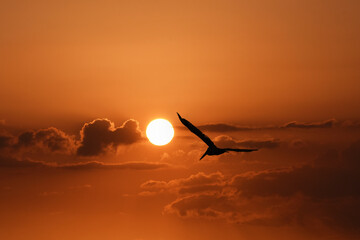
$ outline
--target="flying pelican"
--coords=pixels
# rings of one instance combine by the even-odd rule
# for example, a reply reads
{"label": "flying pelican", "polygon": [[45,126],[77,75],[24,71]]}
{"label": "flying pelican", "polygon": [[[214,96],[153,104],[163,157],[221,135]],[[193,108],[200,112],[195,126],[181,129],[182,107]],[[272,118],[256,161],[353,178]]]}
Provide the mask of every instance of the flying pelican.
{"label": "flying pelican", "polygon": [[179,113],[177,113],[178,116],[183,125],[185,125],[190,131],[196,135],[204,142],[208,145],[208,149],[206,151],[202,156],[200,160],[206,156],[207,155],[219,155],[229,151],[242,152],[250,152],[259,150],[257,149],[245,149],[225,148],[218,148],[212,141],[208,136],[203,133],[191,123],[187,120],[181,117]]}

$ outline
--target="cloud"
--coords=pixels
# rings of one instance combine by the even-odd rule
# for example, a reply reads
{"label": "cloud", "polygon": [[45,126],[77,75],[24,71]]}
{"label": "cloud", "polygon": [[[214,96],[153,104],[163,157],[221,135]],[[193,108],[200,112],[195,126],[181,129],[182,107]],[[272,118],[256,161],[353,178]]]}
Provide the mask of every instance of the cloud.
{"label": "cloud", "polygon": [[68,135],[62,131],[53,127],[49,127],[51,128],[36,130],[38,131],[28,131],[23,133],[18,136],[17,141],[16,148],[37,147],[46,151],[51,152],[65,153],[69,153],[74,150],[76,146],[76,142],[74,137]]}
{"label": "cloud", "polygon": [[[232,176],[225,176],[219,172],[209,174],[199,173],[186,178],[176,179],[169,181],[148,181],[140,186],[147,191],[149,196],[166,192],[176,194],[176,199],[164,207],[164,212],[174,214],[186,218],[203,218],[207,219],[218,218],[237,223],[261,225],[279,225],[294,224],[309,227],[319,224],[333,228],[337,228],[349,231],[359,231],[356,225],[360,220],[360,177],[358,173],[360,168],[360,141],[353,144],[339,155],[336,151],[330,151],[322,157],[328,160],[327,165],[323,158],[302,166],[243,173]],[[319,223],[314,223],[315,218]]]}
{"label": "cloud", "polygon": [[146,182],[141,185],[141,188],[149,190],[153,189],[166,188],[176,188],[181,187],[196,186],[209,185],[214,184],[221,183],[224,176],[219,172],[212,173],[208,175],[202,172],[198,173],[190,176],[191,177],[185,178],[172,180],[168,182],[152,180],[150,180]]}
{"label": "cloud", "polygon": [[[223,123],[211,123],[207,124],[197,125],[198,128],[203,131],[224,133],[229,132],[245,131],[262,130],[274,130],[278,129],[297,128],[306,129],[321,128],[344,127],[356,127],[360,126],[359,122],[355,121],[347,121],[341,122],[334,119],[330,119],[325,121],[317,122],[307,122],[307,123],[295,121],[276,126],[277,125],[267,126],[241,126],[233,124]],[[180,129],[186,130],[186,127],[180,125]]]}
{"label": "cloud", "polygon": [[222,173],[218,172],[207,174],[200,172],[187,178],[175,179],[168,182],[162,181],[148,181],[140,186],[147,191],[145,191],[140,193],[141,196],[153,196],[157,194],[166,192],[174,194],[178,197],[175,200],[164,207],[164,213],[169,214],[175,214],[183,218],[196,218],[215,219],[217,218],[224,219],[231,222],[239,222],[244,223],[259,217],[259,212],[251,212],[253,207],[249,210],[249,200],[242,198],[235,188],[231,186],[231,179],[225,177]]}
{"label": "cloud", "polygon": [[120,145],[129,145],[141,140],[141,132],[138,126],[138,122],[134,120],[128,120],[120,127],[115,127],[113,122],[107,119],[97,119],[89,123],[84,124],[81,131],[81,141],[80,146],[77,150],[77,155],[84,156],[96,156],[106,152],[107,149],[111,148],[115,148]]}
{"label": "cloud", "polygon": [[134,120],[128,120],[120,127],[115,128],[113,123],[106,119],[97,119],[89,123],[85,123],[80,133],[81,137],[81,141],[77,141],[75,136],[69,135],[62,131],[54,127],[36,130],[30,130],[23,132],[17,136],[13,136],[5,131],[0,134],[0,166],[5,167],[27,167],[31,166],[81,168],[110,168],[147,169],[155,169],[165,167],[166,164],[129,163],[122,165],[116,164],[113,166],[96,161],[83,163],[83,159],[77,158],[77,155],[84,156],[95,156],[105,152],[109,149],[114,148],[120,145],[128,145],[141,140],[141,133],[138,127],[138,122]]}
{"label": "cloud", "polygon": [[28,131],[23,133],[18,136],[18,142],[17,146],[22,147],[26,147],[34,144],[35,143],[34,136],[35,135],[34,131]]}
{"label": "cloud", "polygon": [[182,194],[196,192],[206,192],[216,190],[218,190],[218,186],[223,185],[223,179],[224,177],[222,173],[218,172],[212,173],[208,175],[200,171],[199,173],[192,175],[189,178],[175,179],[168,182],[162,181],[150,180],[142,184],[141,188],[147,192],[154,192],[152,193],[161,192],[166,192],[164,191],[171,192],[180,193]]}
{"label": "cloud", "polygon": [[230,205],[233,211],[233,202],[228,202],[231,200],[220,194],[200,194],[198,195],[192,195],[179,198],[164,208],[164,212],[169,213],[173,213],[177,214],[181,217],[200,217],[209,219],[210,218],[223,218],[228,213],[225,211],[226,205]]}
{"label": "cloud", "polygon": [[130,162],[118,163],[106,164],[102,162],[96,161],[83,162],[66,164],[51,163],[40,161],[36,161],[28,158],[24,159],[21,159],[8,156],[0,156],[0,167],[12,168],[13,167],[37,167],[69,169],[77,170],[98,169],[115,169],[126,170],[124,169],[133,170],[154,170],[158,169],[167,168],[171,166],[165,163],[149,162]]}
{"label": "cloud", "polygon": [[229,136],[225,135],[220,135],[222,136],[217,136],[214,140],[216,144],[217,144],[221,147],[232,147],[237,148],[235,147],[254,148],[258,149],[265,148],[275,148],[280,146],[280,141],[276,139],[270,138],[272,139],[263,139],[243,140],[237,140]]}
{"label": "cloud", "polygon": [[16,137],[0,136],[0,148],[12,146],[16,149],[28,150],[32,151],[37,150],[42,150],[45,152],[49,152],[71,154],[75,152],[80,156],[96,156],[106,152],[108,149],[115,148],[120,145],[128,145],[141,140],[141,132],[139,129],[137,121],[131,119],[126,121],[121,127],[115,127],[113,122],[107,119],[96,119],[89,123],[85,123],[80,132],[81,141],[76,141],[74,136],[69,135],[62,131],[54,127],[37,130],[30,130],[22,133]]}
{"label": "cloud", "polygon": [[129,162],[114,164],[107,164],[100,162],[96,161],[92,161],[90,162],[86,162],[82,163],[72,164],[58,166],[58,167],[66,169],[82,170],[89,169],[120,169],[139,170],[153,170],[170,167],[170,165],[163,163],[140,162]]}
{"label": "cloud", "polygon": [[9,147],[11,146],[11,142],[13,138],[12,136],[2,135],[0,135],[0,149],[4,148]]}
{"label": "cloud", "polygon": [[316,122],[304,123],[295,121],[291,122],[288,123],[283,126],[283,128],[301,128],[305,129],[318,128],[330,128],[334,126],[337,121],[334,119],[330,119],[325,121],[320,122]]}
{"label": "cloud", "polygon": [[252,130],[256,129],[256,128],[244,126],[240,126],[224,123],[214,123],[212,124],[204,124],[199,126],[199,129],[203,130],[201,131],[219,132],[226,132],[243,131]]}
{"label": "cloud", "polygon": [[360,176],[348,168],[320,167],[315,167],[306,165],[302,167],[278,170],[260,172],[250,177],[246,177],[239,175],[233,178],[231,185],[235,187],[240,191],[242,196],[247,197],[251,197],[258,196],[262,197],[275,196],[288,197],[299,193],[312,198],[323,199],[342,197],[360,196],[360,188],[357,186],[360,182]]}
{"label": "cloud", "polygon": [[0,167],[4,168],[4,167],[8,168],[19,167],[48,167],[49,165],[47,163],[39,161],[35,161],[28,159],[20,159],[9,156],[1,156],[0,154]]}
{"label": "cloud", "polygon": [[[233,124],[223,123],[211,123],[207,124],[196,125],[201,131],[216,132],[227,132],[246,131],[262,129],[272,128],[274,127],[257,127],[241,126]],[[179,126],[181,127],[176,127],[185,131],[187,128],[183,126]]]}
{"label": "cloud", "polygon": [[74,138],[55,128],[51,127],[52,128],[44,129],[40,130],[35,133],[35,141],[43,143],[41,144],[50,150],[50,151],[54,152],[58,151],[61,152],[65,152],[71,149],[75,146],[75,142]]}

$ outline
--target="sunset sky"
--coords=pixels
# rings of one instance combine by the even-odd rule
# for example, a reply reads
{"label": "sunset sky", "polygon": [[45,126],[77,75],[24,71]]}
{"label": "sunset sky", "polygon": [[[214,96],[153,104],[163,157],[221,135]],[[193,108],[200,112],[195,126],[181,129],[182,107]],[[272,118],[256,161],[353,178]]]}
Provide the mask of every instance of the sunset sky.
{"label": "sunset sky", "polygon": [[[0,239],[15,240],[106,239],[152,240],[213,239],[267,240],[290,239],[360,239],[360,0],[264,0],[122,1],[48,1],[2,0],[0,6]],[[220,147],[260,149],[250,153],[228,153],[217,156],[207,156],[199,161],[207,146],[180,123],[176,112],[197,126]],[[149,142],[145,133],[147,125],[156,118],[168,119],[175,128],[175,136],[168,145],[156,146]]]}

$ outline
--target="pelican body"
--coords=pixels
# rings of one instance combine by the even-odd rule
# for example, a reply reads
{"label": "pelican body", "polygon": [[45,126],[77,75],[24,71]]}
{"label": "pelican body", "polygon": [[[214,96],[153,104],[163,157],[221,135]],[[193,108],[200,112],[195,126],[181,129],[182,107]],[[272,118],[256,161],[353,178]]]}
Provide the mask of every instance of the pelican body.
{"label": "pelican body", "polygon": [[200,160],[206,156],[207,155],[219,155],[229,151],[242,152],[248,152],[257,151],[257,149],[247,149],[227,148],[218,148],[212,141],[208,136],[203,133],[197,128],[187,120],[181,117],[179,113],[177,113],[178,116],[183,125],[185,126],[193,133],[197,136],[204,142],[208,145],[208,149],[206,151],[202,156]]}

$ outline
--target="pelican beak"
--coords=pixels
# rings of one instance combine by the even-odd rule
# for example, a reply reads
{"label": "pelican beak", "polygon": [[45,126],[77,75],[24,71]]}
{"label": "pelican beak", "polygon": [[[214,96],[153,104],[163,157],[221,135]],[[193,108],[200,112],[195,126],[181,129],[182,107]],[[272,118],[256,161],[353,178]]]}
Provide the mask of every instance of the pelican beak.
{"label": "pelican beak", "polygon": [[199,161],[207,155],[207,152],[205,152],[199,160]]}

